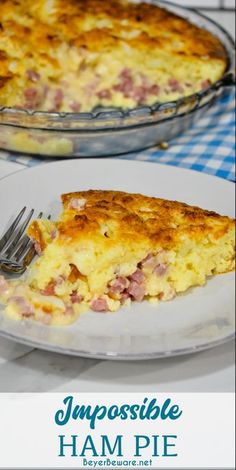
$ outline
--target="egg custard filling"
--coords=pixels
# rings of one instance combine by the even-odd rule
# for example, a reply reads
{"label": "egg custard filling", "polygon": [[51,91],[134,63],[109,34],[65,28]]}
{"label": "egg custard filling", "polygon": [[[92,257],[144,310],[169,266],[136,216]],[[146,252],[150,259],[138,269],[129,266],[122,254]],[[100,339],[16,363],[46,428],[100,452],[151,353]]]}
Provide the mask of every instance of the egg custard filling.
{"label": "egg custard filling", "polygon": [[62,195],[64,209],[58,221],[40,220],[33,221],[28,230],[29,236],[33,239],[39,256],[36,261],[29,269],[24,281],[8,281],[0,276],[0,298],[6,305],[6,315],[16,319],[31,319],[50,325],[65,325],[74,322],[80,314],[90,309],[96,312],[114,312],[135,302],[150,301],[154,303],[171,300],[191,287],[205,285],[208,276],[227,272],[235,269],[235,223],[232,219],[182,203],[122,192],[92,190],[81,192]]}
{"label": "egg custard filling", "polygon": [[138,106],[172,101],[201,91],[209,87],[223,76],[228,64],[227,52],[219,39],[210,32],[191,23],[168,10],[150,3],[121,0],[66,0],[66,6],[64,0],[0,0],[0,105],[22,109],[55,112],[88,112],[98,107],[118,107],[126,109]]}

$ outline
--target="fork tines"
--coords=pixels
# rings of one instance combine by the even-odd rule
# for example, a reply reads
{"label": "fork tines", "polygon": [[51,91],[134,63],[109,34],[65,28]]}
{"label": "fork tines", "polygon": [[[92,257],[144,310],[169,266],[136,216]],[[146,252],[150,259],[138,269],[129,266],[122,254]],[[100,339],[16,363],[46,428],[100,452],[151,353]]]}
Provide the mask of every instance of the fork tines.
{"label": "fork tines", "polygon": [[[26,206],[18,214],[13,222],[0,240],[0,269],[9,272],[20,273],[24,272],[26,268],[31,262],[36,253],[33,241],[29,238],[25,232],[28,225],[31,220],[35,210],[32,208],[26,217]],[[43,217],[43,212],[40,212],[37,218],[40,219]]]}

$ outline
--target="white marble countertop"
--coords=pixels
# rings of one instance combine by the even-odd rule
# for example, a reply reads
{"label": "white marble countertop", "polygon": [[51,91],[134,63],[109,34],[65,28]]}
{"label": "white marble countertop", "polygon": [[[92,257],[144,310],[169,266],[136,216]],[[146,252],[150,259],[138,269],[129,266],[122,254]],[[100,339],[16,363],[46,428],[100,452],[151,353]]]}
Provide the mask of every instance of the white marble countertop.
{"label": "white marble countertop", "polygon": [[[26,347],[0,337],[0,392],[82,392],[181,392],[227,392],[234,391],[234,344],[231,342],[214,349],[195,354],[180,357],[148,361],[126,362],[113,362],[70,357]],[[22,170],[22,165],[0,161],[0,176],[2,177],[16,171]]]}
{"label": "white marble countertop", "polygon": [[[191,355],[174,358],[163,359],[141,362],[112,362],[71,357],[47,352],[29,348],[7,340],[0,338],[0,392],[128,392],[229,392],[234,391],[235,368],[234,363],[234,343],[230,342],[214,349]],[[221,24],[230,31],[231,35],[235,38],[235,26],[234,22],[235,16],[232,12],[226,13],[212,12],[208,14],[214,19],[220,20]],[[0,177],[22,169],[21,165],[0,160]]]}

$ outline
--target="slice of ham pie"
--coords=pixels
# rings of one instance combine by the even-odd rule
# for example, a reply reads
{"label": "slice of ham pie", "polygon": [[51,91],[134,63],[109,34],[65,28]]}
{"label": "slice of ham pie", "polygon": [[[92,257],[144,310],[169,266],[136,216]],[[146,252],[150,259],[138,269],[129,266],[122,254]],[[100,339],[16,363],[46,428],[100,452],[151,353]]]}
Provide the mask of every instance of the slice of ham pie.
{"label": "slice of ham pie", "polygon": [[208,276],[232,271],[235,266],[235,225],[234,220],[218,214],[182,203],[122,192],[91,190],[61,195],[64,209],[58,221],[40,220],[33,221],[28,230],[29,235],[35,242],[35,246],[39,256],[36,261],[29,269],[25,278],[20,281],[8,281],[0,276],[0,295],[6,306],[6,314],[15,319],[30,318],[50,325],[63,325],[72,323],[83,312],[90,309],[96,312],[113,312],[119,310],[122,306],[145,300],[156,301],[169,301],[193,286],[203,286]]}

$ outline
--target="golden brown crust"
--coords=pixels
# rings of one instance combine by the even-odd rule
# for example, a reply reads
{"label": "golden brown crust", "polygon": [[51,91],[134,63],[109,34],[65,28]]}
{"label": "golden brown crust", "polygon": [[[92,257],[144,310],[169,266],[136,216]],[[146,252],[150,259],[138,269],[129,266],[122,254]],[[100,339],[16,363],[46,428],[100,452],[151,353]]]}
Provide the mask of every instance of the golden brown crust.
{"label": "golden brown crust", "polygon": [[[34,55],[35,51],[34,47],[44,46],[45,49],[62,41],[71,42],[75,41],[82,46],[92,49],[103,49],[104,45],[114,44],[118,41],[124,41],[122,33],[138,29],[143,32],[143,37],[131,38],[126,37],[125,41],[146,48],[152,44],[165,49],[172,47],[173,39],[182,39],[178,47],[176,43],[176,54],[183,54],[192,57],[208,55],[213,58],[219,58],[226,62],[226,52],[219,40],[209,32],[192,24],[186,20],[168,11],[154,5],[142,3],[138,5],[117,0],[110,1],[92,0],[68,0],[66,6],[62,0],[55,0],[52,4],[52,15],[46,15],[46,0],[31,2],[24,0],[16,2],[12,0],[3,0],[0,5],[2,22],[1,36],[5,37],[4,31],[6,26],[15,34],[14,39],[27,40],[28,44],[23,46]],[[83,23],[89,19],[94,23],[94,27],[87,29]],[[95,27],[98,20],[104,20],[104,26]],[[20,22],[21,17],[25,19],[25,25]],[[3,50],[0,56],[2,60],[2,54],[9,54]],[[106,20],[111,23],[106,27]]]}
{"label": "golden brown crust", "polygon": [[[1,92],[0,99],[4,104],[12,105],[13,94],[17,105],[21,105],[23,89],[33,86],[27,74],[27,70],[37,70],[45,83],[55,84],[59,78],[63,80],[63,66],[64,58],[71,54],[71,64],[75,53],[80,55],[84,52],[97,53],[102,56],[115,51],[119,52],[118,60],[122,66],[121,57],[132,57],[126,47],[138,52],[145,57],[149,55],[151,60],[156,60],[156,56],[151,57],[152,51],[161,51],[161,58],[165,64],[168,56],[179,63],[184,62],[197,66],[212,65],[213,73],[209,75],[209,69],[197,73],[202,80],[216,80],[220,78],[226,69],[227,61],[227,54],[221,42],[209,32],[190,23],[186,20],[154,5],[142,3],[138,5],[120,0],[67,0],[65,9],[65,2],[61,0],[48,1],[44,0],[18,0],[1,0],[0,5],[0,86]],[[79,64],[75,58],[75,73]],[[35,100],[33,104],[36,109],[39,103]],[[88,62],[97,61],[89,56]],[[152,71],[151,77],[155,82]],[[141,59],[137,57],[138,64]],[[127,104],[133,103],[127,100]],[[184,73],[186,78],[187,69]],[[27,106],[27,102],[22,103]]]}
{"label": "golden brown crust", "polygon": [[35,219],[30,225],[28,230],[28,234],[30,238],[39,244],[40,248],[43,251],[45,249],[46,245],[44,240],[42,236],[42,233],[39,226],[38,222]]}
{"label": "golden brown crust", "polygon": [[[181,39],[181,43],[175,53],[191,57],[208,55],[210,57],[226,60],[225,50],[219,40],[207,31],[199,28],[186,20],[175,15],[168,11],[154,5],[143,3],[140,5],[115,0],[107,2],[103,2],[96,0],[88,0],[85,7],[83,0],[70,0],[65,11],[63,1],[58,1],[58,11],[61,11],[63,23],[63,30],[66,36],[70,37],[70,40],[75,40],[77,45],[85,46],[92,50],[97,49],[101,49],[105,46],[114,45],[118,41],[123,41],[122,32],[140,29],[142,31],[142,35],[135,38],[126,38],[126,42],[146,49],[151,46],[158,47],[165,49],[172,47],[173,37],[177,39]],[[112,22],[112,28],[95,28],[88,32],[78,35],[78,16],[82,24],[88,14],[92,16],[95,14]],[[126,21],[129,23],[121,28],[121,21]],[[199,39],[196,41],[196,34]]]}
{"label": "golden brown crust", "polygon": [[[72,242],[89,234],[93,237],[97,234],[101,234],[114,242],[122,239],[131,244],[133,240],[147,243],[152,250],[159,246],[166,249],[170,249],[181,241],[186,236],[200,241],[205,237],[211,237],[216,240],[222,236],[234,227],[234,221],[226,216],[220,216],[214,212],[205,210],[175,201],[171,201],[135,194],[130,194],[123,192],[91,190],[61,195],[64,208],[64,212],[58,228],[63,243],[70,238]],[[83,209],[77,210],[73,208],[78,200],[85,204]]]}

